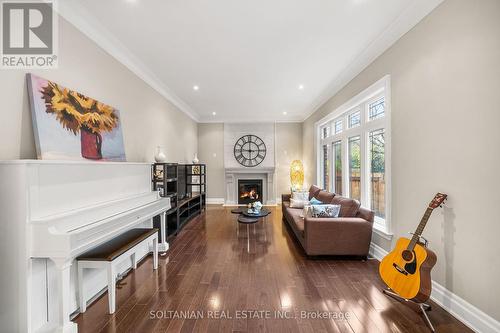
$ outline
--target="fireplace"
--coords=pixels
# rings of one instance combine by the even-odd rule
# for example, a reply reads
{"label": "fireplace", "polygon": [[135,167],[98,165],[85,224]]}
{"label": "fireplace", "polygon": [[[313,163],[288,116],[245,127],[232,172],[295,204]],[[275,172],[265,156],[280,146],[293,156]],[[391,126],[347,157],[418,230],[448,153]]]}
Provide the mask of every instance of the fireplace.
{"label": "fireplace", "polygon": [[264,202],[262,197],[263,191],[262,186],[263,184],[262,179],[238,179],[238,204],[245,204],[251,203],[257,201]]}

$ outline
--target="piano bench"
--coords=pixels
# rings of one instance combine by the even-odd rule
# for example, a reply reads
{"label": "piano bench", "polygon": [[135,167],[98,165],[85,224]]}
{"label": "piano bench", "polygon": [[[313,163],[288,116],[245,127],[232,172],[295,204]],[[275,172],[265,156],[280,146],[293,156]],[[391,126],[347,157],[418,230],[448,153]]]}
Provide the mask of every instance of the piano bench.
{"label": "piano bench", "polygon": [[80,313],[86,312],[86,298],[83,289],[83,270],[91,268],[96,269],[107,269],[108,290],[109,314],[115,313],[116,293],[116,279],[118,275],[117,266],[126,259],[132,258],[132,269],[137,269],[137,259],[136,254],[138,247],[142,244],[152,242],[153,252],[153,268],[155,271],[158,267],[158,229],[155,228],[151,229],[138,228],[132,229],[84,253],[76,258],[78,265],[78,283],[79,293]]}

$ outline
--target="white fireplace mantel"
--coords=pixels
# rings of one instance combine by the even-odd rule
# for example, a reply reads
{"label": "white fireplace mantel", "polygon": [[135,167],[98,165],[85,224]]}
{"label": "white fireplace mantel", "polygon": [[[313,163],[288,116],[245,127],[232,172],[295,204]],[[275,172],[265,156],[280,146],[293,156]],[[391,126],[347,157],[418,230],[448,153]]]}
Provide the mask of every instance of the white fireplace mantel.
{"label": "white fireplace mantel", "polygon": [[[276,193],[277,193],[275,181],[275,141],[276,129],[274,123],[232,123],[228,124],[224,124],[224,155],[225,177],[225,205],[231,206],[238,205],[238,179],[261,179],[263,186],[263,205],[276,205]],[[251,134],[255,135],[262,139],[267,147],[266,156],[262,163],[254,167],[242,167],[234,157],[234,146],[236,141],[243,136]]]}
{"label": "white fireplace mantel", "polygon": [[254,167],[243,167],[241,168],[226,168],[225,170],[226,174],[229,173],[235,173],[252,174],[259,173],[274,174],[275,172],[275,168],[273,167],[264,167],[260,168]]}
{"label": "white fireplace mantel", "polygon": [[238,205],[238,179],[261,179],[263,184],[263,191],[264,205],[276,205],[276,188],[274,180],[275,171],[275,167],[269,167],[251,168],[244,167],[240,168],[225,168],[225,186],[226,190],[225,205],[229,206]]}

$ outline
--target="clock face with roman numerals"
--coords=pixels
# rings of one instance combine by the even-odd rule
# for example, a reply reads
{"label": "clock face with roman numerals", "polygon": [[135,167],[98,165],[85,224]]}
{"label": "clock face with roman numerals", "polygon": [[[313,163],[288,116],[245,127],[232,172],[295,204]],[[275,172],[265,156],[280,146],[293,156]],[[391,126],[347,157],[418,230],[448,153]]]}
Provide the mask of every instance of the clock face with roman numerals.
{"label": "clock face with roman numerals", "polygon": [[254,167],[258,165],[265,159],[266,153],[266,147],[264,141],[260,138],[254,135],[246,135],[238,139],[234,147],[234,155],[237,161],[242,165],[246,167]]}

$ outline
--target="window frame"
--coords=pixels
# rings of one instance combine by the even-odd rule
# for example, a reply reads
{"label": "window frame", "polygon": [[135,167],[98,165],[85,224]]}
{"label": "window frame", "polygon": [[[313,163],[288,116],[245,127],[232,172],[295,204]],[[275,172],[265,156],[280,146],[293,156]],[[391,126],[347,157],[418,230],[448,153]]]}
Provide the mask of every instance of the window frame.
{"label": "window frame", "polygon": [[386,105],[385,97],[383,94],[372,98],[366,102],[366,121],[369,122],[375,121],[379,119],[383,118],[386,116],[385,111],[386,107],[384,105],[384,116],[380,117],[375,117],[377,118],[370,119],[370,105],[375,103],[382,99],[384,99],[384,104]]}
{"label": "window frame", "polygon": [[[371,191],[370,172],[371,160],[369,145],[370,133],[383,128],[385,132],[385,210],[386,219],[375,216],[374,230],[384,238],[388,240],[392,239],[391,207],[391,115],[390,76],[387,75],[320,120],[315,123],[315,149],[317,170],[316,174],[317,184],[323,185],[322,156],[322,145],[328,145],[330,160],[334,157],[334,142],[341,141],[342,148],[342,190],[343,196],[350,197],[349,189],[350,185],[349,178],[349,138],[360,135],[361,161],[360,179],[361,193],[361,204],[365,207],[371,207]],[[369,105],[384,97],[385,106],[384,116],[369,120]],[[328,190],[336,193],[335,184],[335,163],[330,163],[330,177]],[[354,127],[349,128],[349,115],[360,110],[360,124]],[[335,122],[343,118],[343,130],[339,133],[335,133]],[[329,128],[327,137],[322,138],[322,130],[325,126]]]}
{"label": "window frame", "polygon": [[[358,127],[362,126],[363,118],[364,118],[362,105],[360,105],[355,107],[346,113],[345,115],[347,123],[347,129],[354,129]],[[357,113],[359,113],[359,123],[354,124],[356,125],[351,126],[351,116],[352,116]]]}
{"label": "window frame", "polygon": [[[344,142],[341,140],[333,140],[331,144],[332,165],[331,174],[333,178],[332,178],[330,187],[330,191],[336,193],[340,193],[340,195],[344,195],[344,167],[345,169],[344,160]],[[336,188],[336,159],[335,148],[337,144],[339,142],[340,150],[341,175],[341,181],[342,187],[339,192]]]}

